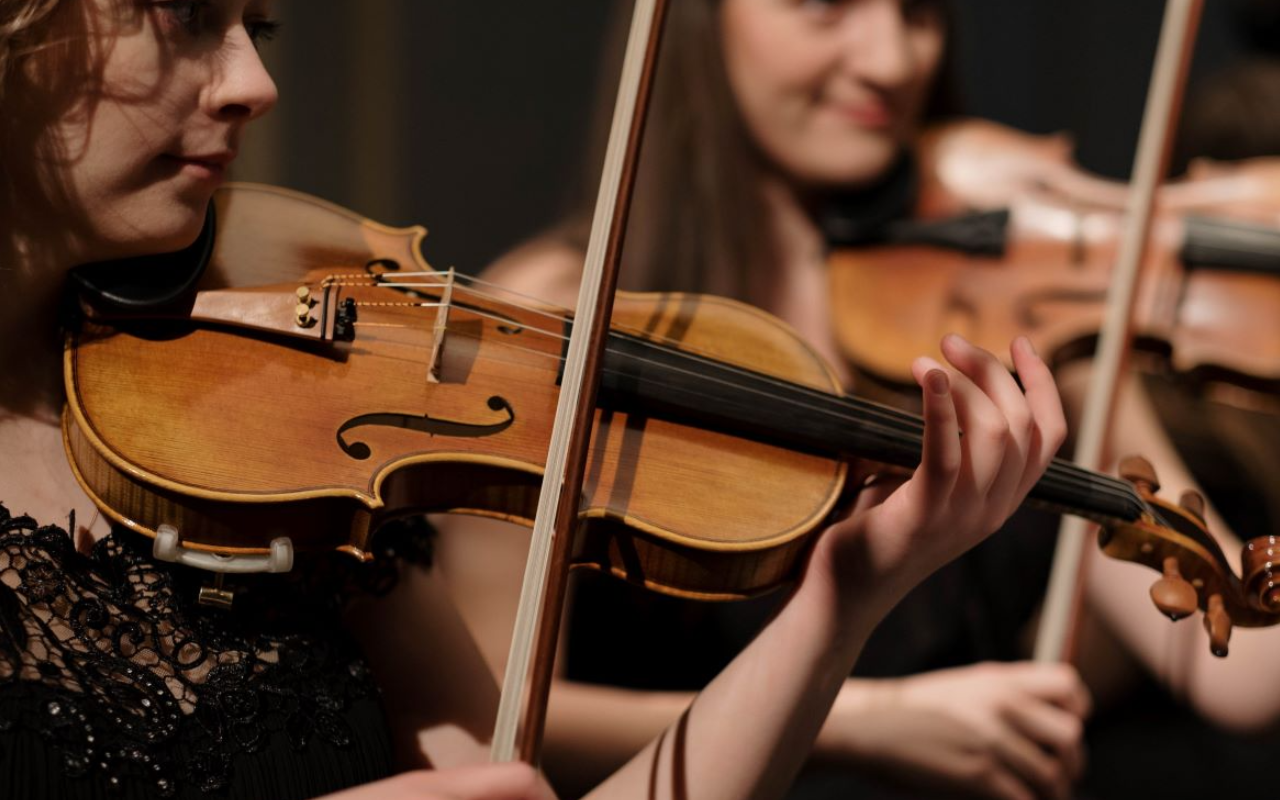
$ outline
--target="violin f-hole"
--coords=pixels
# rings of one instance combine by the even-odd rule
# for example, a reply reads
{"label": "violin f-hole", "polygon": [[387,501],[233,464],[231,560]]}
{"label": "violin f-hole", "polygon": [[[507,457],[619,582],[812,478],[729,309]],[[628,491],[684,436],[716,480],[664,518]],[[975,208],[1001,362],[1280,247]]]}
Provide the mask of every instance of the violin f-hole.
{"label": "violin f-hole", "polygon": [[366,443],[358,441],[347,442],[343,434],[358,427],[373,425],[419,431],[432,435],[471,438],[479,438],[495,435],[510,427],[515,418],[514,411],[508,401],[500,396],[491,396],[486,404],[491,410],[505,412],[506,418],[493,423],[471,423],[442,419],[435,419],[425,414],[420,416],[390,412],[383,412],[360,415],[349,420],[338,429],[336,437],[339,446],[346,455],[357,460],[367,460],[372,451]]}

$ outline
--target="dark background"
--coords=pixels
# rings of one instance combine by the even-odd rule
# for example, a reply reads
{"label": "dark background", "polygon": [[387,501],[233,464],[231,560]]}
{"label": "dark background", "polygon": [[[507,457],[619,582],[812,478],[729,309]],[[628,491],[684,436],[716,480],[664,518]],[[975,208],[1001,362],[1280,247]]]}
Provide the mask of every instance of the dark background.
{"label": "dark background", "polygon": [[[266,46],[267,60],[281,87],[282,104],[252,133],[236,178],[274,183],[310,192],[390,225],[424,224],[432,231],[424,252],[434,267],[473,272],[555,219],[562,210],[581,164],[604,29],[612,4],[607,0],[542,0],[535,2],[464,0],[277,0],[275,8],[284,25],[279,39]],[[1164,0],[957,0],[955,8],[960,56],[959,81],[967,112],[1036,132],[1068,131],[1075,137],[1078,161],[1089,170],[1116,177],[1128,176],[1164,7]],[[1205,0],[1191,84],[1248,51],[1261,35],[1261,20],[1273,11],[1242,15],[1246,6],[1277,7],[1273,0]]]}

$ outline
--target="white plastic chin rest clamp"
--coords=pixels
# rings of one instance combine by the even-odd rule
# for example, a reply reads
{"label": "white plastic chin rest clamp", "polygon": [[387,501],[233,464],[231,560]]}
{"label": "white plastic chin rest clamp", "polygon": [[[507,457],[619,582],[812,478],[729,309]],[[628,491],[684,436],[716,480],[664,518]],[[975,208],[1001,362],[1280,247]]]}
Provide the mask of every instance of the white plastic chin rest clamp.
{"label": "white plastic chin rest clamp", "polygon": [[177,528],[163,523],[157,530],[153,545],[153,557],[161,561],[180,564],[217,573],[235,574],[258,573],[284,573],[290,571],[293,565],[294,552],[291,541],[288,537],[275,538],[270,544],[270,553],[266,555],[224,555],[195,550],[182,546]]}

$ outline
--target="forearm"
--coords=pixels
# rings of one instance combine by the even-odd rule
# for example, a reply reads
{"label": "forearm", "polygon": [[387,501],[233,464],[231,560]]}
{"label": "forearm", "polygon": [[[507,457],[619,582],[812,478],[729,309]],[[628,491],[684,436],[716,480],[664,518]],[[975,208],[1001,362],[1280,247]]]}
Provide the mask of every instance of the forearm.
{"label": "forearm", "polygon": [[[544,765],[555,786],[567,796],[580,795],[627,762],[674,723],[693,700],[692,692],[665,692],[633,690],[561,680],[554,685],[549,706]],[[895,706],[899,681],[847,678],[841,684],[833,705],[815,741],[811,755],[813,759],[846,765],[874,761],[884,713]]]}
{"label": "forearm", "polygon": [[552,783],[564,796],[578,796],[597,785],[642,750],[676,722],[693,700],[693,692],[666,692],[634,690],[562,680],[555,683],[550,696],[543,762]]}
{"label": "forearm", "polygon": [[847,678],[839,689],[831,709],[815,741],[811,756],[813,760],[845,767],[869,764],[878,757],[877,744],[883,733],[882,724],[886,717],[886,710],[890,716],[896,711],[900,680]]}
{"label": "forearm", "polygon": [[858,653],[880,614],[855,608],[839,597],[830,582],[810,580],[803,582],[769,625],[696,699],[687,714],[591,796],[596,797],[632,797],[763,798],[780,796],[809,754],[813,742]]}

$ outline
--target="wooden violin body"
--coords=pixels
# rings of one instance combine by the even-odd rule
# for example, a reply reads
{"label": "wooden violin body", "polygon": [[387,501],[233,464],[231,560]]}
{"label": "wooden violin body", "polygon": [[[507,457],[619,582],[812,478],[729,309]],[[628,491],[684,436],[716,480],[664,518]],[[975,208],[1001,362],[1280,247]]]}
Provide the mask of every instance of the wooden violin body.
{"label": "wooden violin body", "polygon": [[[1001,254],[974,254],[926,245],[885,245],[839,249],[832,255],[830,278],[840,346],[859,370],[888,383],[910,384],[909,364],[916,353],[935,352],[941,335],[952,330],[998,354],[1015,335],[1028,335],[1045,356],[1059,363],[1093,353],[1124,220],[1125,187],[1085,174],[1069,163],[1069,145],[1058,137],[1034,137],[976,121],[933,130],[921,150],[922,180],[917,211],[923,220],[936,220],[968,212],[1008,209]],[[1161,187],[1152,240],[1137,293],[1134,328],[1137,346],[1156,355],[1175,372],[1276,392],[1280,379],[1280,227],[1280,160],[1262,159],[1235,166],[1205,165],[1197,176]]]}
{"label": "wooden violin body", "polygon": [[[87,492],[112,520],[149,536],[170,525],[189,549],[225,556],[265,553],[280,536],[299,550],[340,550],[363,559],[378,525],[391,517],[435,511],[472,513],[528,522],[536,504],[570,321],[560,309],[514,302],[430,269],[417,252],[424,229],[392,230],[313,198],[264,186],[241,186],[221,191],[216,200],[221,228],[210,267],[189,307],[159,315],[89,317],[68,340],[65,359],[68,400],[63,432],[74,470]],[[872,462],[910,468],[919,463],[923,427],[918,417],[839,394],[833,373],[788,327],[758,309],[710,296],[649,294],[618,297],[603,372],[573,561],[658,591],[704,599],[730,599],[767,591],[793,579],[812,533],[830,517],[853,466]],[[1029,497],[1036,503],[1090,517],[1104,526],[1106,552],[1166,571],[1172,558],[1193,586],[1168,613],[1218,606],[1241,626],[1280,621],[1280,598],[1265,544],[1255,540],[1242,581],[1198,519],[1120,481],[1055,460]]]}
{"label": "wooden violin body", "polygon": [[[261,553],[274,536],[288,536],[299,549],[337,549],[364,556],[371,532],[389,516],[430,511],[469,512],[528,522],[533,516],[555,406],[565,324],[561,311],[516,305],[452,285],[422,261],[417,248],[424,229],[392,230],[312,198],[267,187],[248,186],[221,191],[217,197],[221,235],[192,320],[88,322],[67,347],[65,437],[82,484],[115,521],[152,536],[161,523],[176,526],[187,546],[227,553]],[[584,498],[585,530],[577,560],[672,593],[704,597],[744,596],[771,588],[788,579],[808,533],[826,518],[843,487],[844,462],[620,410],[598,411]],[[824,364],[784,325],[753,308],[719,298],[642,294],[618,299],[614,322],[744,366],[833,392],[836,383]],[[357,314],[352,341],[323,340],[337,309],[351,301]],[[298,323],[299,288],[305,287],[310,323]],[[751,563],[731,556],[750,550],[762,554]]]}

